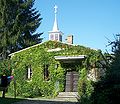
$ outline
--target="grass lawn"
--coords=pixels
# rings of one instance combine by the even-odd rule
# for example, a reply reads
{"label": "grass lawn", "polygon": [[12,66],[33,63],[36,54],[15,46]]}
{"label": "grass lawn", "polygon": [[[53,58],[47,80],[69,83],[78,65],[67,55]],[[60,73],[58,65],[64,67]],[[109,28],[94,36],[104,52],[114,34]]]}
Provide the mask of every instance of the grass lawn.
{"label": "grass lawn", "polygon": [[16,102],[18,102],[21,101],[26,99],[14,98],[9,98],[5,97],[7,98],[1,98],[0,96],[0,104],[10,104]]}
{"label": "grass lawn", "polygon": [[5,95],[6,95],[5,98],[2,98],[2,91],[0,91],[0,104],[10,104],[16,102],[18,102],[23,100],[25,99],[19,98],[13,98],[13,96],[8,96],[7,92]]}

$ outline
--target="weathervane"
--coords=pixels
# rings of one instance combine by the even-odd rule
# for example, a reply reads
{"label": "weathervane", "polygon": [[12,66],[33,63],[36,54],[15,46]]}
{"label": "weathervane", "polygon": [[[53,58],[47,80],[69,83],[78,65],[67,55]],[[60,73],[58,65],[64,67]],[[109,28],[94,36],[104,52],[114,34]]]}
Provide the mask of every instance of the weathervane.
{"label": "weathervane", "polygon": [[58,8],[55,4],[54,8],[55,12],[54,10],[55,14],[57,13],[57,8]]}

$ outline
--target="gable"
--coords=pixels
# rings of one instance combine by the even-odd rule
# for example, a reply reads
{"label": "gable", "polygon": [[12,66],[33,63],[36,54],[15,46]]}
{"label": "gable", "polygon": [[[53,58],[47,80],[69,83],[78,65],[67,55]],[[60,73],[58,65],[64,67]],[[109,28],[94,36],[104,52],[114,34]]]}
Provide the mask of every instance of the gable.
{"label": "gable", "polygon": [[25,53],[36,54],[38,52],[39,54],[40,50],[44,50],[46,52],[51,52],[56,55],[60,55],[62,54],[63,56],[76,55],[87,55],[93,52],[97,52],[97,50],[94,50],[88,47],[86,47],[79,45],[74,45],[60,42],[56,41],[46,41],[46,42],[38,44],[35,45],[24,49],[13,53],[8,56],[12,56],[19,53],[20,54],[24,53],[25,55]]}

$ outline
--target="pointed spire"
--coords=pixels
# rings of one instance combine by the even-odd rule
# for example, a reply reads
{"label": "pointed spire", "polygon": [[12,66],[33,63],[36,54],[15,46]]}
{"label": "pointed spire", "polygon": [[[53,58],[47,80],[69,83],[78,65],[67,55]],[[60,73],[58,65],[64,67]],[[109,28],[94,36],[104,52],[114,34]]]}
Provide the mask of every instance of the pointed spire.
{"label": "pointed spire", "polygon": [[55,18],[53,28],[52,32],[53,31],[59,31],[58,25],[57,22],[57,8],[58,8],[55,4],[54,8]]}
{"label": "pointed spire", "polygon": [[62,37],[63,33],[59,30],[57,22],[57,8],[58,8],[55,4],[54,8],[55,20],[54,21],[53,30],[51,31],[49,31],[49,40],[57,41],[61,41],[62,43]]}

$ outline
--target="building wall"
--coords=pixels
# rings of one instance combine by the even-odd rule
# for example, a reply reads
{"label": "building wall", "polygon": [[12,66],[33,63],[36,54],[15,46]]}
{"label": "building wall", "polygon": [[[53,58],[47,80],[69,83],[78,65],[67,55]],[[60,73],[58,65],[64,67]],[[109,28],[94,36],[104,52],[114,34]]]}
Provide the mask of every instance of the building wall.
{"label": "building wall", "polygon": [[[74,56],[86,54],[86,55],[93,51],[96,52],[96,51],[90,49],[85,47],[76,46],[60,43],[62,42],[51,41],[47,41],[49,42],[44,42],[43,44],[37,45],[34,47],[29,48],[25,50],[18,52],[12,57],[12,59],[15,63],[14,70],[14,77],[16,81],[16,90],[17,95],[22,96],[30,97],[39,96],[56,96],[56,94],[60,91],[64,91],[65,89],[65,74],[68,68],[68,67],[63,66],[62,63],[56,60],[55,60],[54,56]],[[30,66],[32,73],[30,71],[29,73],[33,75],[26,79],[26,73],[28,69],[28,66]],[[14,84],[12,81],[9,91],[14,94],[13,88]],[[56,49],[55,48],[59,48],[62,49],[58,51],[55,50]],[[54,51],[52,51],[48,52],[49,49],[54,49]],[[79,63],[79,61],[76,66],[77,68]],[[78,73],[80,69],[77,69]],[[45,70],[48,70],[48,72],[46,71],[45,73]],[[48,74],[45,74],[46,73]]]}

